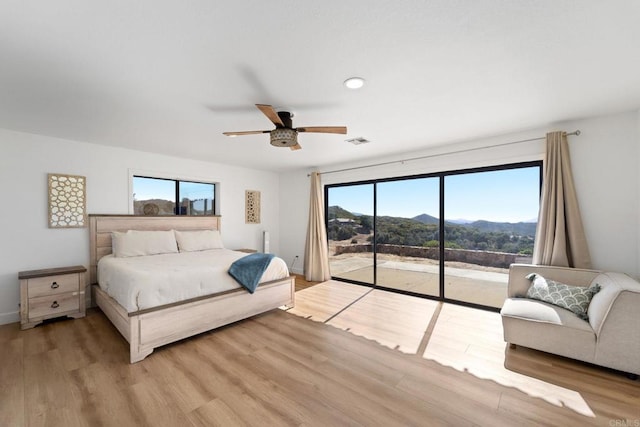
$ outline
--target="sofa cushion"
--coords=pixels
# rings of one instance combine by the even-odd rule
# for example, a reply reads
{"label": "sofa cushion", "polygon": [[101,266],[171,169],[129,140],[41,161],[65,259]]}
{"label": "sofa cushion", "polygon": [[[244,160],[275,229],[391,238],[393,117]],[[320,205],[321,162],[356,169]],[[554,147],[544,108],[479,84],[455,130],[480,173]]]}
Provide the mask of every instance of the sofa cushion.
{"label": "sofa cushion", "polygon": [[508,298],[505,302],[501,311],[504,336],[505,341],[511,343],[592,363],[594,360],[596,348],[596,337],[588,322],[581,319],[568,310],[540,301],[523,298]]}
{"label": "sofa cushion", "polygon": [[588,319],[587,311],[592,298],[600,289],[596,282],[588,287],[578,286],[573,286],[551,280],[535,273],[532,273],[526,276],[532,283],[526,295],[529,298],[546,302],[571,311],[584,320]]}
{"label": "sofa cushion", "polygon": [[547,323],[592,333],[594,333],[590,325],[587,321],[578,318],[571,312],[563,308],[544,302],[536,300],[524,298],[507,298],[504,303],[500,313],[504,317],[511,317],[534,322]]}

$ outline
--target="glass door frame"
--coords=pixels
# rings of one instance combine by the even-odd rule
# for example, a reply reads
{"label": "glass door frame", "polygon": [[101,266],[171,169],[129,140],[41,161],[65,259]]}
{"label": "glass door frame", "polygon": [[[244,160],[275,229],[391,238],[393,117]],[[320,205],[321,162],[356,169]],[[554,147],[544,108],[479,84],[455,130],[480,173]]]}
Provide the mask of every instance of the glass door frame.
{"label": "glass door frame", "polygon": [[[483,305],[470,302],[447,298],[445,292],[445,207],[445,177],[455,175],[467,174],[534,167],[539,167],[539,193],[541,193],[543,178],[543,160],[537,160],[500,165],[463,169],[450,171],[386,178],[330,184],[324,185],[325,225],[328,228],[329,192],[330,188],[373,184],[373,215],[372,219],[373,231],[372,247],[373,255],[373,284],[332,276],[332,279],[349,283],[402,294],[491,311],[499,312],[500,308]],[[377,184],[387,182],[422,178],[439,178],[439,246],[439,295],[435,296],[387,287],[377,285],[377,240],[376,236],[377,230]]]}

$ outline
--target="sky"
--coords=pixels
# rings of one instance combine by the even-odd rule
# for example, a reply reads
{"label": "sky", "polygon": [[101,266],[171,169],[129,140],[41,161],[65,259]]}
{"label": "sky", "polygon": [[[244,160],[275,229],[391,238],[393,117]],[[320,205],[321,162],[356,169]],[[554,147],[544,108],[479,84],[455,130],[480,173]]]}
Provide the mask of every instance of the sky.
{"label": "sky", "polygon": [[[445,176],[445,220],[486,220],[496,222],[515,222],[535,220],[538,216],[539,198],[539,167],[524,168]],[[378,215],[411,218],[424,213],[439,218],[439,178],[435,177],[377,183]],[[337,205],[349,211],[369,215],[373,215],[373,183],[354,186],[329,188],[329,206]]]}
{"label": "sky", "polygon": [[[175,200],[175,181],[149,178],[134,177],[133,182],[134,200],[145,200],[154,199]],[[191,200],[203,199],[204,198],[212,199],[213,197],[211,184],[205,183],[206,184],[181,181],[180,188],[181,198],[187,197]]]}
{"label": "sky", "polygon": [[[497,222],[510,222],[531,221],[537,219],[539,202],[539,167],[523,168],[445,176],[445,219],[450,220],[485,220]],[[424,213],[435,217],[439,217],[439,177],[384,182],[377,184],[378,215],[411,218]],[[329,190],[329,205],[337,205],[349,211],[369,215],[373,215],[373,183],[355,186],[333,187]],[[156,198],[170,200],[175,198],[175,181],[154,179],[134,178],[134,191],[136,200],[146,200]],[[193,199],[211,198],[211,184],[181,182],[181,196]]]}

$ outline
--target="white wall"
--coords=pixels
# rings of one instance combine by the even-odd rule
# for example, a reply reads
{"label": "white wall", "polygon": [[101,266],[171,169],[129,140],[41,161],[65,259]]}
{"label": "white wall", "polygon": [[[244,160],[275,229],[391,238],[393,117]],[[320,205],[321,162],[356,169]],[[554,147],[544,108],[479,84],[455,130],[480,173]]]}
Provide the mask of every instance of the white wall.
{"label": "white wall", "polygon": [[309,198],[310,182],[307,176],[307,170],[288,173],[282,173],[280,176],[280,235],[281,249],[279,254],[287,263],[291,271],[299,274],[303,274],[304,257],[309,208]]}
{"label": "white wall", "polygon": [[[47,173],[61,173],[87,176],[87,209],[89,213],[112,214],[129,214],[129,170],[142,170],[221,183],[222,230],[226,246],[232,248],[248,247],[260,248],[263,230],[270,230],[272,251],[282,257],[290,267],[297,254],[293,272],[302,273],[309,201],[308,169],[280,174],[65,140],[4,130],[0,129],[0,188],[4,203],[0,216],[3,244],[0,248],[0,324],[18,321],[19,293],[17,271],[79,264],[88,265],[88,229],[47,229]],[[325,184],[441,171],[541,159],[544,148],[542,140],[487,149],[482,147],[541,136],[552,130],[581,130],[582,136],[569,138],[575,180],[590,248],[595,268],[622,271],[637,277],[640,273],[640,179],[638,171],[640,160],[640,111],[561,123],[548,127],[380,159],[322,168],[323,171],[427,155],[437,155],[426,159],[322,176]],[[257,226],[244,224],[244,191],[248,189],[261,191],[262,223]],[[465,153],[440,155],[448,152],[473,149]]]}
{"label": "white wall", "polygon": [[[428,155],[435,155],[431,158],[351,171],[323,175],[323,184],[354,181],[385,177],[401,176],[543,159],[544,141],[542,140],[491,148],[481,148],[504,143],[543,136],[549,131],[562,130],[569,132],[578,129],[582,132],[580,136],[570,136],[569,141],[575,182],[594,268],[626,272],[633,276],[639,276],[640,246],[640,178],[638,174],[640,135],[640,115],[637,111],[614,115],[554,124],[549,127],[437,148],[427,151],[407,153],[399,156],[320,168],[326,171]],[[307,222],[309,189],[308,170],[301,170],[281,175],[280,187],[281,207],[281,256],[288,260],[296,255],[303,257]],[[468,152],[446,155],[441,154],[461,150],[473,150]]]}
{"label": "white wall", "polygon": [[[98,214],[130,214],[129,175],[131,170],[156,171],[164,176],[172,175],[178,178],[193,178],[220,183],[220,201],[222,220],[222,231],[225,247],[261,249],[263,229],[271,232],[271,252],[279,253],[279,176],[275,173],[160,155],[124,149],[58,139],[0,129],[0,192],[3,202],[0,215],[2,242],[0,246],[0,324],[18,321],[19,289],[17,275],[19,271],[74,265],[89,265],[89,240],[88,229],[49,229],[47,225],[47,172],[87,176],[87,212]],[[261,190],[261,224],[245,224],[244,213],[245,190]]]}
{"label": "white wall", "polygon": [[590,251],[595,268],[604,270],[621,271],[636,277],[640,274],[638,266],[638,238],[640,230],[640,224],[638,220],[639,202],[639,193],[638,162],[640,139],[637,123],[637,114],[633,112],[614,116],[602,117],[586,120],[576,125],[585,133],[571,143],[572,167],[580,206]]}

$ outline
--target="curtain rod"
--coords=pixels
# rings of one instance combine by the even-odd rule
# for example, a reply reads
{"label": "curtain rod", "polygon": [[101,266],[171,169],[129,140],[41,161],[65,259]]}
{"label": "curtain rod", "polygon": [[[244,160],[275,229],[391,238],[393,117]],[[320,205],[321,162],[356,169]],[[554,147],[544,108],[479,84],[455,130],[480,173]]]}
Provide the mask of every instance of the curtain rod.
{"label": "curtain rod", "polygon": [[[387,165],[397,163],[401,163],[429,158],[474,151],[521,143],[546,139],[546,136],[542,137],[539,137],[503,143],[487,146],[466,149],[436,154],[422,156],[405,159],[386,162],[362,166],[348,168],[318,173],[321,175],[336,173],[367,168]],[[573,136],[571,135],[579,136],[581,133],[580,129],[570,133],[566,133],[566,136]],[[311,174],[307,174],[308,178]]]}

